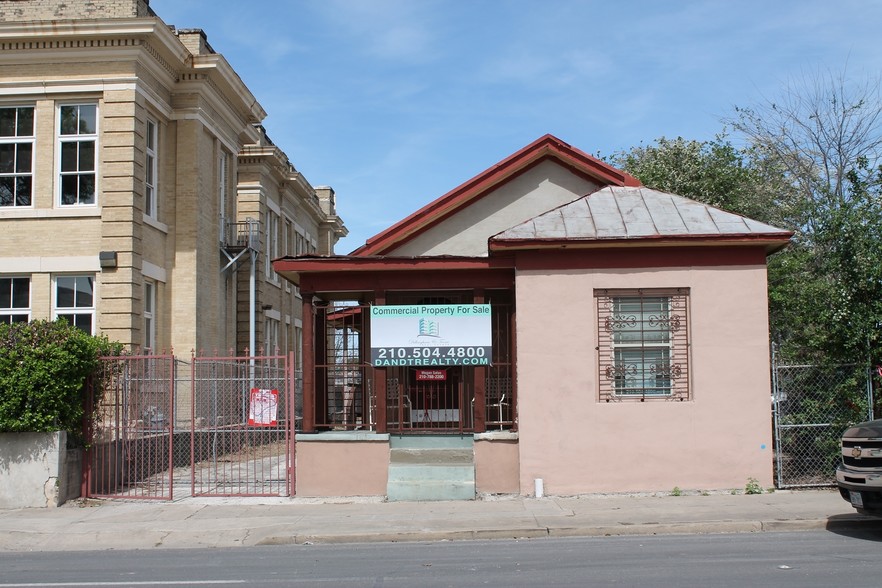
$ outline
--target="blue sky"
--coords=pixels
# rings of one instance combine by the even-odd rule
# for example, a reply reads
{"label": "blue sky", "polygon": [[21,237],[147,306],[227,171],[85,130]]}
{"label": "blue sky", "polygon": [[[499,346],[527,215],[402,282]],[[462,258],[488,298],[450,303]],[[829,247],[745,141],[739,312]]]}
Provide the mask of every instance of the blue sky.
{"label": "blue sky", "polygon": [[337,245],[337,253],[348,253],[388,226],[548,132],[589,153],[608,154],[665,136],[702,140],[714,138],[735,106],[749,106],[780,94],[787,83],[821,71],[846,72],[853,77],[877,76],[882,66],[882,0],[607,1],[579,0],[254,0],[151,0],[150,5],[167,24],[204,30],[212,47],[230,62],[269,114],[264,123],[270,136],[312,184],[334,186],[339,212],[351,234]]}

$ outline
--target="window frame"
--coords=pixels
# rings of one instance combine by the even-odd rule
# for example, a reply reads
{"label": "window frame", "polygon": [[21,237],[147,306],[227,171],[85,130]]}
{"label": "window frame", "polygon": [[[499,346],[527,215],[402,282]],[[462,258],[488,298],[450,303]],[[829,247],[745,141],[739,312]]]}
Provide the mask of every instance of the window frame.
{"label": "window frame", "polygon": [[[30,276],[14,275],[2,275],[0,278],[0,305],[3,301],[3,297],[4,281],[9,279],[9,306],[0,306],[0,324],[11,324],[19,322],[30,322],[32,309],[32,281]],[[25,280],[27,283],[27,306],[15,306],[15,280]],[[25,320],[16,320],[12,317],[25,317]]]}
{"label": "window frame", "polygon": [[[60,207],[86,207],[97,206],[99,189],[98,182],[99,132],[100,112],[98,102],[82,102],[60,103],[56,105],[56,124],[55,128],[56,154],[56,171],[57,185],[56,190],[57,202]],[[66,134],[62,132],[63,118],[63,109],[73,107],[78,108],[77,115],[78,122],[82,119],[79,109],[83,107],[94,107],[94,131],[90,133],[80,132],[78,127],[76,134]],[[65,145],[77,144],[76,170],[64,170],[64,159]],[[77,193],[76,202],[65,203],[65,180],[69,177],[77,177]],[[81,168],[82,145],[92,142],[92,170]],[[92,194],[91,201],[84,201],[81,196],[82,180],[88,176],[92,176]]]}
{"label": "window frame", "polygon": [[158,161],[159,127],[158,122],[153,117],[147,117],[145,125],[145,172],[144,211],[144,215],[157,221],[159,216],[158,189]]}
{"label": "window frame", "polygon": [[145,280],[143,286],[143,308],[144,330],[144,351],[147,352],[155,353],[156,337],[156,326],[155,322],[156,314],[156,283],[152,280]]}
{"label": "window frame", "polygon": [[690,292],[688,288],[667,289],[595,289],[594,294],[597,305],[597,345],[599,374],[598,399],[606,402],[622,400],[670,400],[681,401],[690,399],[689,371],[691,340],[689,329],[689,302]]}
{"label": "window frame", "polygon": [[265,265],[265,276],[267,281],[280,286],[280,280],[279,276],[274,270],[272,264],[272,260],[280,257],[279,252],[279,226],[281,218],[279,213],[269,207],[266,212],[266,226]]}
{"label": "window frame", "polygon": [[[56,319],[71,316],[77,317],[89,315],[90,319],[90,330],[83,329],[77,322],[76,318],[69,322],[73,325],[78,327],[92,335],[96,334],[96,323],[97,280],[95,274],[60,274],[52,276],[52,299],[53,317]],[[74,306],[59,306],[59,280],[65,280],[68,279],[74,279]],[[78,306],[76,298],[77,284],[77,279],[84,279],[91,280],[91,304],[88,306]]]}
{"label": "window frame", "polygon": [[[34,179],[36,124],[36,110],[34,105],[4,105],[0,106],[0,110],[15,110],[14,135],[0,136],[0,145],[14,145],[13,168],[11,172],[0,172],[0,178],[13,177],[13,186],[12,201],[8,204],[0,204],[0,210],[30,208],[34,208]],[[31,113],[31,135],[19,135],[19,112],[23,109],[29,109]],[[19,197],[18,193],[19,178],[29,177],[29,191],[27,204],[19,204]],[[29,168],[27,172],[19,172],[20,152],[21,145],[30,145],[30,159],[28,163]]]}
{"label": "window frame", "polygon": [[268,316],[264,316],[264,347],[263,354],[267,356],[273,356],[280,352],[280,345],[279,336],[281,325],[280,319]]}

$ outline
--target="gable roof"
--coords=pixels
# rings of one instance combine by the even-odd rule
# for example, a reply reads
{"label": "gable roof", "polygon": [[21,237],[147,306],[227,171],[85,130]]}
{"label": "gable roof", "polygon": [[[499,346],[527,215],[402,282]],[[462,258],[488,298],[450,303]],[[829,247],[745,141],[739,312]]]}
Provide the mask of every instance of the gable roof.
{"label": "gable roof", "polygon": [[522,149],[437,199],[380,233],[368,239],[365,244],[350,254],[354,256],[381,255],[386,254],[414,237],[476,201],[544,160],[551,159],[567,167],[576,173],[604,185],[629,186],[641,186],[639,180],[573,147],[550,134],[546,134]]}
{"label": "gable roof", "polygon": [[490,238],[490,251],[579,245],[586,246],[620,246],[625,242],[638,242],[644,246],[648,240],[661,244],[665,242],[682,244],[686,241],[746,243],[765,246],[768,253],[784,247],[789,241],[792,232],[778,228],[680,196],[643,187],[607,186],[591,194],[549,211],[495,235]]}

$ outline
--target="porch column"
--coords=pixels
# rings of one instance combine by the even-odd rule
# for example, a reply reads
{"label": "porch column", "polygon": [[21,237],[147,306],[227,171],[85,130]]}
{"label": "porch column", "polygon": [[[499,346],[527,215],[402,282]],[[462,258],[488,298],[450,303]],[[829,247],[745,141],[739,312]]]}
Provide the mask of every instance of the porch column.
{"label": "porch column", "polygon": [[[474,375],[474,428],[475,432],[480,433],[486,431],[486,392],[487,370],[487,366],[476,366],[473,371]],[[473,300],[474,304],[483,304],[485,301],[484,289],[475,289],[473,295]]]}
{"label": "porch column", "polygon": [[303,381],[303,419],[302,430],[306,433],[315,433],[315,345],[314,328],[315,320],[313,302],[313,293],[307,292],[301,292],[302,298],[302,318],[303,324],[302,359]]}
{"label": "porch column", "polygon": [[[383,367],[372,368],[373,374],[373,385],[375,397],[376,411],[376,429],[378,433],[384,433],[388,432],[387,416],[387,370]],[[374,304],[378,306],[382,306],[386,304],[385,291],[374,291]],[[365,343],[370,340],[370,315],[365,325],[368,333],[368,337]],[[366,350],[367,357],[367,361],[370,362],[369,345]]]}

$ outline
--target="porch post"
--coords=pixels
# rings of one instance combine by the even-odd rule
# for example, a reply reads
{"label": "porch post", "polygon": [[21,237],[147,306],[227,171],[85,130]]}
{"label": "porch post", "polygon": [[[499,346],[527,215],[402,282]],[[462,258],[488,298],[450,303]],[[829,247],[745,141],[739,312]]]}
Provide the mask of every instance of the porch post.
{"label": "porch post", "polygon": [[[476,366],[473,371],[474,375],[474,414],[473,416],[475,432],[480,433],[486,431],[486,392],[487,370],[487,366]],[[484,289],[475,289],[473,295],[473,300],[474,304],[483,304],[485,301]]]}
{"label": "porch post", "polygon": [[[388,432],[387,413],[387,368],[379,367],[372,368],[373,374],[373,385],[376,402],[376,429],[378,433],[384,433]],[[385,305],[385,291],[374,291],[374,304],[380,306]],[[366,324],[366,329],[370,339],[370,315]],[[367,361],[370,362],[369,351],[369,346],[366,350],[367,357]]]}
{"label": "porch post", "polygon": [[302,359],[303,381],[303,421],[302,430],[306,433],[315,433],[315,349],[314,326],[315,320],[313,302],[313,293],[307,292],[302,292],[302,314],[303,326]]}

